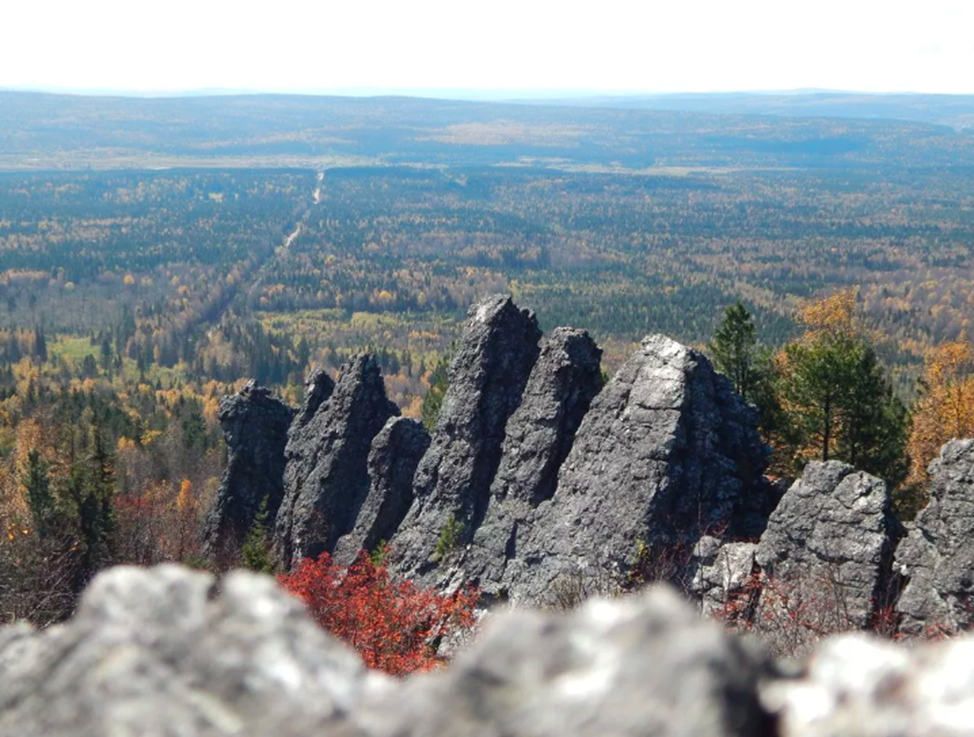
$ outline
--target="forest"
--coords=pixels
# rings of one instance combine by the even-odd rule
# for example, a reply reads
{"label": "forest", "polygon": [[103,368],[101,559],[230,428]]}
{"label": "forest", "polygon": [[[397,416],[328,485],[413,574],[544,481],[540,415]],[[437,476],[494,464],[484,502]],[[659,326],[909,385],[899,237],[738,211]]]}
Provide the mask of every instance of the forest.
{"label": "forest", "polygon": [[[814,398],[816,356],[836,355],[873,404],[853,422],[872,430],[867,443],[849,429],[852,415],[837,418],[824,443],[825,454],[864,463],[898,487],[899,511],[907,519],[922,498],[925,468],[947,433],[972,433],[970,321],[974,318],[974,135],[929,121],[873,120],[383,99],[211,98],[137,101],[0,93],[0,511],[5,527],[0,549],[2,615],[53,621],[65,615],[89,575],[110,562],[176,560],[201,565],[198,532],[226,460],[217,417],[219,398],[253,378],[297,405],[308,370],[320,366],[333,374],[352,353],[368,349],[377,354],[391,399],[409,416],[430,418],[429,396],[441,396],[445,365],[470,303],[500,291],[535,311],[544,330],[565,324],[587,329],[604,350],[603,367],[610,376],[642,336],[659,331],[707,351],[726,373],[740,366],[727,357],[729,307],[736,313],[758,381],[752,388],[781,476],[822,455],[822,429]],[[43,526],[50,547],[34,545]]]}

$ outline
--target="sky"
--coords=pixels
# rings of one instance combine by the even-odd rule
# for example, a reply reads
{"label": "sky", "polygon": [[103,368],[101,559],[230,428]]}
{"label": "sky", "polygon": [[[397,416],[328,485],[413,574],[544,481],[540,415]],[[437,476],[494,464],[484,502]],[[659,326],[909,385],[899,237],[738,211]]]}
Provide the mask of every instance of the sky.
{"label": "sky", "polygon": [[587,2],[535,0],[261,0],[169,0],[149,3],[138,0],[3,0],[0,9],[0,88],[167,93],[207,90],[344,93],[467,91],[482,96],[558,95],[584,93],[650,93],[816,89],[886,92],[902,91],[974,94],[974,0],[591,0]]}

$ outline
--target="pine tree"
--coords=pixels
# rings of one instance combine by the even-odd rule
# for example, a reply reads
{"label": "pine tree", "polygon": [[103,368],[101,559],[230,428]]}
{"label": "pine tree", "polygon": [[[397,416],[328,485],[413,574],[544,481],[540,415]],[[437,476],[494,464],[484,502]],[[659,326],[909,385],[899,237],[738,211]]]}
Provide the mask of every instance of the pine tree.
{"label": "pine tree", "polygon": [[422,422],[426,429],[432,432],[437,422],[445,395],[449,386],[449,380],[448,371],[449,361],[448,357],[443,357],[436,366],[430,378],[430,387],[421,407]]}
{"label": "pine tree", "polygon": [[35,449],[28,452],[27,467],[22,482],[26,490],[26,496],[31,515],[34,528],[41,539],[47,538],[53,530],[55,522],[55,498],[50,487],[49,464],[41,458],[39,451]]}
{"label": "pine tree", "polygon": [[244,568],[263,573],[274,573],[276,568],[270,548],[268,527],[267,522],[269,514],[268,509],[268,500],[266,496],[262,499],[260,507],[248,532],[244,544],[241,549],[241,562]]}
{"label": "pine tree", "polygon": [[753,318],[740,301],[725,309],[722,321],[716,330],[710,347],[715,367],[730,380],[735,391],[745,400],[752,400],[754,389],[758,379],[758,371],[756,365],[757,346],[756,333]]}

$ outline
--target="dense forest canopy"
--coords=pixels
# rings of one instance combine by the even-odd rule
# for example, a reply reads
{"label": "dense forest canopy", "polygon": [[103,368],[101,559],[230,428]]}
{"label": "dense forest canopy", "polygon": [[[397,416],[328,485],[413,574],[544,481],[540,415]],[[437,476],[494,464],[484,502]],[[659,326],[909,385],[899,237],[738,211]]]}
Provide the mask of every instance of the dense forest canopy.
{"label": "dense forest canopy", "polygon": [[[746,354],[756,365],[734,379],[765,412],[765,430],[784,473],[822,455],[852,459],[912,490],[904,509],[922,497],[926,463],[949,432],[970,434],[970,322],[974,315],[974,137],[952,109],[908,121],[766,115],[614,107],[449,102],[398,98],[240,97],[142,100],[0,92],[0,502],[5,522],[28,520],[31,503],[44,530],[58,528],[85,552],[59,584],[40,563],[22,590],[76,588],[107,558],[103,542],[111,537],[115,555],[142,562],[198,556],[197,519],[209,502],[224,461],[216,410],[219,397],[252,377],[297,404],[306,372],[316,365],[334,373],[352,353],[368,348],[376,354],[391,397],[406,414],[430,422],[445,387],[445,361],[470,303],[490,293],[507,292],[535,311],[544,330],[567,324],[589,330],[604,349],[603,365],[610,374],[642,336],[656,331],[712,351],[720,364]],[[822,361],[854,378],[858,393],[839,396],[839,415],[820,412],[820,391],[835,384]],[[831,334],[809,327],[808,305],[841,304],[851,326]],[[727,306],[736,305],[736,330],[745,325],[746,351],[720,328]],[[24,600],[36,619],[60,617],[63,600]],[[53,562],[64,541],[52,538],[30,553]],[[14,547],[38,531],[17,522],[6,533]]]}

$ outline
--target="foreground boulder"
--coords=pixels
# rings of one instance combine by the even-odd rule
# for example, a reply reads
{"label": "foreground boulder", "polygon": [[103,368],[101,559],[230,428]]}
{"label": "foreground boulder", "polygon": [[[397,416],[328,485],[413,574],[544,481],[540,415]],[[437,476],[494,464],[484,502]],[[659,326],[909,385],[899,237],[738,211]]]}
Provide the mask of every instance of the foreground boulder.
{"label": "foreground boulder", "polygon": [[790,737],[970,735],[974,700],[974,636],[911,647],[858,634],[826,639],[800,664],[774,665],[758,641],[739,638],[698,615],[670,589],[659,587],[626,598],[592,600],[568,615],[521,610],[492,614],[479,635],[446,668],[398,681],[365,670],[354,654],[315,626],[299,603],[281,591],[271,577],[237,571],[217,582],[209,575],[170,565],[149,569],[121,567],[99,574],[86,592],[72,621],[37,632],[23,623],[0,628],[0,737],[100,737],[104,735],[157,735],[163,737],[320,737],[437,737],[459,735],[522,737],[685,735],[749,737]]}
{"label": "foreground boulder", "polygon": [[762,595],[761,607],[787,606],[790,613],[801,612],[803,617],[814,618],[816,628],[828,632],[867,628],[880,609],[890,603],[890,582],[893,550],[897,536],[898,526],[890,511],[891,500],[885,482],[842,462],[809,462],[802,476],[784,495],[772,514],[755,553],[755,560],[762,570],[765,591]]}
{"label": "foreground boulder", "polygon": [[316,557],[323,552],[331,552],[341,536],[353,531],[359,510],[369,491],[367,461],[372,441],[390,417],[398,416],[399,410],[387,397],[378,364],[372,355],[364,353],[353,357],[343,366],[333,392],[324,400],[310,391],[306,407],[292,429],[285,451],[287,461],[284,476],[285,496],[278,515],[275,532],[275,548],[281,561],[287,566],[304,557]]}
{"label": "foreground boulder", "polygon": [[896,550],[896,570],[907,582],[897,604],[901,630],[906,633],[921,634],[925,632],[950,634],[974,625],[974,439],[952,440],[942,448],[940,456],[930,466],[931,482],[929,504],[918,514],[914,527]]}
{"label": "foreground boulder", "polygon": [[421,579],[437,567],[445,549],[467,544],[486,513],[491,485],[498,467],[508,419],[520,404],[525,385],[539,352],[540,332],[534,312],[518,309],[509,297],[497,294],[472,306],[449,371],[449,387],[445,395],[430,447],[417,468],[414,485],[414,502],[394,542],[393,552],[395,568],[409,577]]}
{"label": "foreground boulder", "polygon": [[593,401],[578,430],[571,450],[560,470],[557,489],[551,500],[540,504],[530,535],[518,540],[516,556],[508,562],[505,575],[512,598],[526,602],[551,603],[567,589],[582,587],[584,594],[611,592],[623,584],[637,559],[644,556],[650,563],[663,563],[677,576],[700,536],[743,537],[759,535],[766,520],[761,476],[766,460],[766,450],[758,437],[755,412],[734,393],[726,379],[716,373],[703,355],[662,335],[648,336]]}
{"label": "foreground boulder", "polygon": [[800,677],[766,682],[762,689],[762,704],[777,716],[778,734],[782,737],[958,737],[972,734],[971,716],[974,712],[974,638],[968,637],[910,648],[862,634],[851,634],[828,639],[817,646]]}
{"label": "foreground boulder", "polygon": [[362,550],[373,552],[384,542],[389,542],[398,529],[413,500],[412,484],[418,463],[430,445],[430,435],[419,421],[403,417],[396,417],[389,420],[373,440],[367,462],[370,487],[368,494],[361,507],[353,531],[341,538],[335,548],[334,557],[341,564],[350,564]]}
{"label": "foreground boulder", "polygon": [[556,492],[558,473],[574,442],[576,431],[603,383],[600,367],[601,351],[586,332],[569,328],[557,328],[543,342],[539,358],[531,373],[520,405],[508,421],[500,465],[491,487],[489,505],[485,520],[475,532],[472,546],[462,557],[462,568],[465,579],[479,586],[486,593],[495,594],[503,589],[506,562],[517,554],[517,538],[529,533],[535,517],[534,511],[540,503],[553,497]]}
{"label": "foreground boulder", "polygon": [[659,735],[771,737],[773,724],[758,702],[758,682],[767,669],[761,651],[730,635],[717,625],[700,618],[673,591],[659,587],[643,595],[617,601],[593,600],[566,617],[522,610],[503,614],[490,621],[477,641],[443,672],[411,679],[376,708],[364,710],[360,720],[369,733],[381,737],[436,737],[449,735],[638,737]]}
{"label": "foreground boulder", "polygon": [[206,554],[218,557],[226,550],[234,550],[242,542],[264,503],[272,525],[284,495],[285,446],[294,411],[264,388],[248,382],[239,393],[222,398],[218,416],[227,446],[227,466],[222,478],[214,507],[207,517],[204,535]]}
{"label": "foreground boulder", "polygon": [[367,672],[353,653],[317,628],[299,603],[281,591],[270,577],[239,572],[222,579],[219,598],[213,596],[215,580],[209,575],[170,565],[151,569],[120,567],[98,576],[86,592],[76,615],[69,623],[36,633],[24,624],[0,629],[0,734],[4,737],[101,737],[105,735],[153,735],[179,737],[230,735],[291,737],[318,734],[355,734],[347,725],[348,716],[370,685],[382,679]]}

